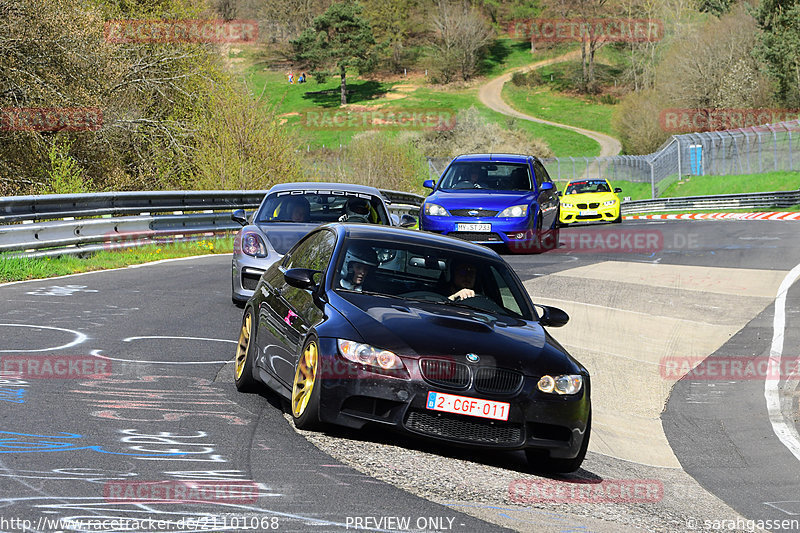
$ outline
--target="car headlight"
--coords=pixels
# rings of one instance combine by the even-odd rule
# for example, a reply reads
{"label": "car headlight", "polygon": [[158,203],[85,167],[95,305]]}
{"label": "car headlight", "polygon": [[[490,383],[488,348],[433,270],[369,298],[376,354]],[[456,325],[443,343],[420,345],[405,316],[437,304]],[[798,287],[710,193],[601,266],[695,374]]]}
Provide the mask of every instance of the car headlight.
{"label": "car headlight", "polygon": [[506,208],[497,215],[499,217],[510,217],[517,218],[526,216],[528,211],[528,205],[517,205]]}
{"label": "car headlight", "polygon": [[561,206],[567,208],[573,208],[574,206],[573,204],[569,203],[561,203]]}
{"label": "car headlight", "polygon": [[581,391],[583,379],[581,375],[559,375],[554,377],[547,375],[542,376],[537,385],[539,390],[546,393],[552,393],[562,395],[569,395],[576,394]]}
{"label": "car headlight", "polygon": [[430,203],[424,203],[424,214],[431,216],[450,216],[449,212],[444,208],[436,204]]}
{"label": "car headlight", "polygon": [[616,200],[611,200],[603,202],[603,206],[611,206],[616,204]]}
{"label": "car headlight", "polygon": [[242,251],[247,255],[255,257],[267,257],[267,250],[263,240],[257,233],[251,232],[245,232],[242,237]]}
{"label": "car headlight", "polygon": [[385,370],[399,369],[404,368],[402,361],[397,355],[390,351],[377,348],[370,345],[342,339],[337,339],[337,342],[340,354],[346,359],[352,362],[366,365],[375,366]]}

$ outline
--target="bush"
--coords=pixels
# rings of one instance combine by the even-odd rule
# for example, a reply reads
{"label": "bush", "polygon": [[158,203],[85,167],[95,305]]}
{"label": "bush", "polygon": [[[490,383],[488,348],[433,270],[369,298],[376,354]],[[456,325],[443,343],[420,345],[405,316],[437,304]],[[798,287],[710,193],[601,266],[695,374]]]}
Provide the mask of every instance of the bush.
{"label": "bush", "polygon": [[612,125],[619,134],[624,153],[632,155],[653,153],[671,135],[661,127],[660,118],[660,113],[663,106],[656,90],[651,89],[640,92],[631,93],[625,97],[614,112],[612,119]]}
{"label": "bush", "polygon": [[331,151],[316,153],[306,160],[306,175],[314,180],[344,182],[372,186],[381,189],[422,192],[419,185],[428,175],[425,157],[410,141],[407,136],[391,136],[385,133],[368,131],[354,136],[349,145],[335,152]]}
{"label": "bush", "polygon": [[552,153],[548,145],[541,139],[532,138],[525,132],[515,127],[512,122],[509,129],[504,129],[496,123],[490,122],[474,107],[458,112],[454,127],[450,130],[441,130],[426,132],[416,139],[415,144],[426,156],[449,158],[466,153],[520,153],[544,157],[550,157]]}
{"label": "bush", "polygon": [[297,141],[281,124],[274,107],[259,104],[237,82],[224,85],[218,85],[210,95],[204,105],[205,115],[198,117],[196,126],[198,130],[195,139],[197,150],[192,162],[193,179],[187,182],[186,187],[196,189],[265,189],[276,183],[298,181],[302,176],[299,160],[295,152]]}

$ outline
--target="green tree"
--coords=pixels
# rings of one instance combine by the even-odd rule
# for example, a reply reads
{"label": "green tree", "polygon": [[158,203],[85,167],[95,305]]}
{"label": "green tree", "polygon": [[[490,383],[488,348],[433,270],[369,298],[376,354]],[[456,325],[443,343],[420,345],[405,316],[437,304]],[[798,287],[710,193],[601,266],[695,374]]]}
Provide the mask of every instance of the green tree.
{"label": "green tree", "polygon": [[800,0],[762,0],[755,13],[756,21],[762,30],[761,41],[756,50],[757,54],[766,63],[768,72],[777,84],[777,96],[786,104],[792,106],[800,105]]}
{"label": "green tree", "polygon": [[364,0],[364,15],[371,23],[375,37],[382,48],[387,50],[388,63],[392,70],[397,73],[402,72],[404,65],[407,60],[406,43],[410,34],[418,28],[418,23],[414,19],[414,14],[419,5],[419,0]]}
{"label": "green tree", "polygon": [[703,12],[707,12],[717,16],[720,16],[730,11],[733,1],[734,0],[698,0],[697,5],[699,11]]}
{"label": "green tree", "polygon": [[372,29],[368,22],[360,16],[361,10],[360,6],[351,0],[333,4],[325,13],[314,20],[313,27],[306,30],[296,39],[291,41],[297,61],[308,68],[309,72],[318,79],[323,79],[328,75],[335,75],[338,71],[341,81],[341,105],[346,105],[346,76],[348,67],[357,69],[359,72],[368,71],[374,63],[374,53],[375,41]]}

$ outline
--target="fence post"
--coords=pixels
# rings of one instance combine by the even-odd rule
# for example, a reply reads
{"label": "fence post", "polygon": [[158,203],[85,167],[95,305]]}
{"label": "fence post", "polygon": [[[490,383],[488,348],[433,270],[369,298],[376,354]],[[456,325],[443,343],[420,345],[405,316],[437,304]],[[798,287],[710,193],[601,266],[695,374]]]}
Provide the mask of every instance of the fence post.
{"label": "fence post", "polygon": [[789,170],[793,172],[793,164],[792,143],[792,132],[791,128],[787,128],[788,132],[789,142],[789,150],[788,148],[789,156]]}
{"label": "fence post", "polygon": [[673,139],[675,139],[678,145],[677,152],[677,159],[678,173],[677,180],[680,181],[681,179],[682,172],[681,165],[681,147],[680,138],[677,136],[673,136]]}
{"label": "fence post", "polygon": [[656,198],[655,186],[654,175],[654,166],[652,161],[647,161],[650,166],[650,170],[651,190],[651,198],[654,199]]}

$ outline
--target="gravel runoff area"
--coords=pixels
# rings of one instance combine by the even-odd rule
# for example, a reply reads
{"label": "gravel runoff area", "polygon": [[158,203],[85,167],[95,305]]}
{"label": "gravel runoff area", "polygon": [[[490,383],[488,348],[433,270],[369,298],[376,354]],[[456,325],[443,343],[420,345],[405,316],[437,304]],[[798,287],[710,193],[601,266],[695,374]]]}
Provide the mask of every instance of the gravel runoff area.
{"label": "gravel runoff area", "polygon": [[[294,429],[321,450],[360,472],[408,491],[416,495],[495,524],[525,532],[595,531],[600,532],[635,531],[665,532],[715,530],[720,531],[760,531],[749,526],[744,518],[701,486],[681,469],[650,467],[590,452],[579,471],[571,475],[537,475],[530,470],[522,452],[480,452],[436,446],[426,442],[374,429],[355,431],[330,427],[324,433]],[[664,492],[643,502],[607,502],[616,494],[608,490],[622,480],[637,481],[649,487],[660,486]],[[574,492],[576,484],[593,484],[593,491],[577,498],[580,502],[537,501],[538,487],[558,485]],[[606,502],[588,502],[592,498],[601,498],[605,490]],[[291,416],[285,413],[286,420],[294,427]]]}

